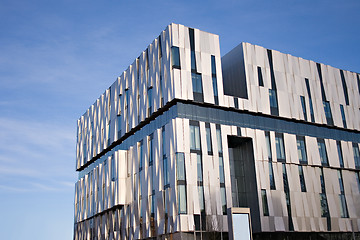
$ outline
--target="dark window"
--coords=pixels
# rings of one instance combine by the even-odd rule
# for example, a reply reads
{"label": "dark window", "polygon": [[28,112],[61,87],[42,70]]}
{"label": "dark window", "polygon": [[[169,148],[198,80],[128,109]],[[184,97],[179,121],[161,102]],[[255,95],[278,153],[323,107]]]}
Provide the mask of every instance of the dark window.
{"label": "dark window", "polygon": [[140,172],[143,168],[143,141],[142,139],[139,143],[138,148],[138,153],[139,155],[138,154],[139,162],[139,170]]}
{"label": "dark window", "polygon": [[328,159],[327,155],[326,146],[324,140],[325,139],[320,139],[318,138],[317,140],[319,153],[320,155],[321,162],[323,166],[328,166]]}
{"label": "dark window", "polygon": [[279,115],[277,99],[277,94],[276,90],[272,89],[269,89],[269,93],[270,107],[271,115],[279,116],[277,115]]}
{"label": "dark window", "polygon": [[344,70],[340,70],[340,72],[342,83],[343,90],[345,98],[346,105],[349,105],[349,100],[347,86],[343,71]]}
{"label": "dark window", "polygon": [[199,151],[201,150],[200,137],[200,131],[199,127],[198,122],[190,122],[190,150]]}
{"label": "dark window", "polygon": [[313,107],[312,102],[310,87],[309,81],[306,77],[305,80],[305,81],[308,94],[309,100],[310,114],[311,118],[311,122],[315,122],[314,115]]}
{"label": "dark window", "polygon": [[261,67],[258,66],[257,68],[258,78],[258,82],[259,86],[264,86],[263,79],[262,70],[261,72]]}
{"label": "dark window", "polygon": [[149,166],[152,166],[153,164],[154,157],[153,154],[153,134],[150,134],[148,138],[148,152],[149,162]]}
{"label": "dark window", "polygon": [[211,133],[210,124],[208,123],[205,124],[206,133],[207,149],[209,155],[212,155],[213,154],[212,147]]}
{"label": "dark window", "polygon": [[223,214],[226,215],[227,213],[226,193],[225,186],[224,166],[223,161],[223,157],[221,156],[219,156],[219,167],[220,185],[220,190],[222,206]]}
{"label": "dark window", "polygon": [[327,202],[327,198],[325,193],[320,193],[320,197],[321,211],[321,217],[328,217],[329,215],[329,211]]}
{"label": "dark window", "polygon": [[331,110],[329,101],[323,101],[323,105],[324,109],[327,122],[328,125],[333,125],[333,122]]}
{"label": "dark window", "polygon": [[358,187],[358,188],[360,194],[360,172],[356,172],[356,175]]}
{"label": "dark window", "polygon": [[130,102],[129,89],[126,89],[125,92],[125,98],[126,104],[125,102],[125,107],[126,117],[125,115],[126,123],[126,131],[127,133],[130,129],[129,128],[129,118]]}
{"label": "dark window", "polygon": [[201,212],[205,212],[204,192],[203,185],[203,181],[202,164],[202,156],[199,154],[197,154],[197,182],[198,190],[199,204],[200,210]]}
{"label": "dark window", "polygon": [[192,72],[197,72],[196,64],[196,60],[195,51],[191,51],[191,68]]}
{"label": "dark window", "polygon": [[341,116],[342,116],[343,126],[345,128],[347,128],[346,120],[345,115],[344,109],[343,105],[340,104]]}
{"label": "dark window", "polygon": [[186,181],[185,168],[185,164],[184,153],[176,153],[176,157],[177,177],[177,193],[178,199],[177,197],[178,203],[178,213],[181,214],[186,214],[187,212],[186,190]]}
{"label": "dark window", "polygon": [[357,79],[358,87],[359,95],[360,93],[360,79],[359,75],[357,75]]}
{"label": "dark window", "polygon": [[263,189],[261,191],[262,204],[263,208],[263,215],[265,216],[269,216],[268,204],[267,199],[266,191],[267,190]]}
{"label": "dark window", "polygon": [[339,162],[341,168],[345,167],[344,166],[343,157],[341,143],[340,141],[335,142],[337,143],[337,147]]}
{"label": "dark window", "polygon": [[265,132],[265,137],[267,149],[268,157],[269,161],[273,160],[272,159],[271,143],[270,138],[270,132],[265,131],[267,132]]}
{"label": "dark window", "polygon": [[180,59],[179,48],[174,46],[171,48],[172,52],[172,67],[175,68],[180,69],[181,67],[180,63]]}
{"label": "dark window", "polygon": [[341,170],[339,170],[337,171],[338,175],[338,178],[340,190],[339,198],[340,200],[340,207],[341,217],[343,218],[347,218],[349,217],[348,212],[347,206],[346,202],[345,193],[343,182],[342,174]]}
{"label": "dark window", "polygon": [[292,231],[294,230],[292,219],[291,203],[290,198],[290,191],[288,181],[286,168],[286,164],[284,163],[282,164],[283,176],[284,191],[285,193],[286,203],[287,207],[288,215],[289,230]]}
{"label": "dark window", "polygon": [[193,89],[194,101],[203,102],[203,94],[202,83],[202,79],[201,74],[196,73],[192,73],[192,85]]}
{"label": "dark window", "polygon": [[118,139],[120,139],[121,135],[121,116],[119,115],[117,115],[117,126],[118,130],[117,128],[118,135]]}
{"label": "dark window", "polygon": [[353,143],[353,152],[354,156],[355,166],[356,169],[360,169],[360,157],[359,148],[357,143]]}
{"label": "dark window", "polygon": [[218,151],[220,153],[222,153],[222,147],[221,132],[220,125],[217,125],[216,128],[216,135],[217,139]]}
{"label": "dark window", "polygon": [[299,161],[302,164],[307,164],[307,155],[306,150],[305,137],[301,136],[297,136],[297,146]]}
{"label": "dark window", "polygon": [[302,108],[304,117],[304,120],[307,121],[307,115],[306,106],[305,97],[304,96],[300,96]]}
{"label": "dark window", "polygon": [[271,190],[275,190],[276,188],[275,184],[275,180],[273,171],[273,167],[272,162],[270,162],[268,163],[269,167],[269,174],[270,184],[270,188]]}
{"label": "dark window", "polygon": [[111,169],[111,180],[114,181],[116,180],[116,175],[115,166],[115,162],[114,155],[112,155],[111,162],[111,167],[110,165]]}
{"label": "dark window", "polygon": [[152,113],[152,87],[150,87],[149,89],[148,87],[147,95],[148,99],[147,97],[148,106],[147,115],[149,117]]}
{"label": "dark window", "polygon": [[215,56],[212,55],[211,58],[211,65],[212,75],[216,75],[216,67]]}
{"label": "dark window", "polygon": [[301,190],[302,192],[306,192],[306,187],[304,174],[303,170],[303,166],[299,165],[298,167],[299,173],[300,182]]}
{"label": "dark window", "polygon": [[285,162],[286,161],[285,154],[284,142],[283,138],[283,134],[279,133],[276,133],[275,135],[276,151],[277,157],[277,161],[281,162]]}

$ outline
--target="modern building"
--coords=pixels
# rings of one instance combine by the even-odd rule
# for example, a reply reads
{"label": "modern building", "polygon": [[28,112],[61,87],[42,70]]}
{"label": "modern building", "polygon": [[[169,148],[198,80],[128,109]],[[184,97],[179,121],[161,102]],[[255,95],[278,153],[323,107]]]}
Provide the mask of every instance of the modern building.
{"label": "modern building", "polygon": [[360,74],[339,69],[247,43],[242,43],[224,56],[220,55],[219,36],[177,24],[170,24],[95,102],[78,121],[77,139],[76,168],[79,174],[75,192],[75,212],[74,239],[228,239],[228,209],[232,207],[250,207],[254,239],[327,239],[359,237],[360,225]]}

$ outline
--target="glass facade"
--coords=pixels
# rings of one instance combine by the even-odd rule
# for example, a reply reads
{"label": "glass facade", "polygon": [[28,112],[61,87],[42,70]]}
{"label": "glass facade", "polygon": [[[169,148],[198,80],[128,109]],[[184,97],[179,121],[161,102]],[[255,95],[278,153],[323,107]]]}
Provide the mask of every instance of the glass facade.
{"label": "glass facade", "polygon": [[190,148],[191,150],[200,151],[201,146],[200,143],[200,130],[198,125],[190,125]]}
{"label": "glass facade", "polygon": [[180,69],[181,67],[180,63],[180,59],[179,48],[174,46],[171,48],[172,58],[172,66],[173,68],[177,68]]}

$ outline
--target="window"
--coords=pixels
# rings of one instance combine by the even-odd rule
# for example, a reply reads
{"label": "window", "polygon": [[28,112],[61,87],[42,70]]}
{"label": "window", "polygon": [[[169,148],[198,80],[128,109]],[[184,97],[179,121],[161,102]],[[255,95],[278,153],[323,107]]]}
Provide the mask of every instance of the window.
{"label": "window", "polygon": [[327,202],[327,198],[325,193],[320,193],[320,197],[321,211],[321,217],[328,217],[329,215],[329,211]]}
{"label": "window", "polygon": [[277,133],[275,135],[276,151],[277,157],[277,161],[281,162],[285,162],[286,161],[285,154],[284,145],[283,134]]}
{"label": "window", "polygon": [[270,132],[265,132],[265,137],[267,149],[268,157],[269,161],[272,161],[272,156],[271,145],[270,136]]}
{"label": "window", "polygon": [[272,162],[270,162],[268,163],[269,167],[269,172],[270,184],[270,188],[271,190],[275,190],[276,189],[274,175],[273,171],[273,167]]}
{"label": "window", "polygon": [[171,48],[172,54],[172,67],[175,68],[180,69],[181,67],[180,63],[180,59],[179,48],[174,46]]}
{"label": "window", "polygon": [[200,132],[198,122],[190,122],[190,150],[193,151],[199,151],[201,150],[200,143]]}
{"label": "window", "polygon": [[163,126],[162,129],[162,145],[163,167],[164,185],[164,189],[168,188],[170,186],[170,182],[168,170],[168,162],[166,154],[166,139],[165,130],[165,126]]}
{"label": "window", "polygon": [[139,162],[139,171],[142,171],[143,167],[143,140],[141,140],[138,145],[138,152],[139,156],[138,154]]}
{"label": "window", "polygon": [[224,166],[223,158],[222,156],[219,156],[219,171],[220,189],[222,205],[223,214],[226,215],[227,213],[226,193],[225,186]]}
{"label": "window", "polygon": [[115,166],[115,162],[114,155],[112,155],[111,162],[111,180],[114,181],[116,180],[116,175]]}
{"label": "window", "polygon": [[177,173],[176,178],[177,176],[177,189],[178,199],[177,197],[178,203],[178,213],[181,214],[186,214],[187,212],[186,190],[186,181],[185,168],[184,153],[176,153],[176,161]]}
{"label": "window", "polygon": [[126,131],[127,133],[130,129],[129,128],[129,117],[130,119],[129,114],[130,104],[129,93],[129,89],[126,89],[125,92],[125,98],[126,104],[125,102],[125,107],[126,117],[125,115],[126,123]]}
{"label": "window", "polygon": [[307,121],[307,115],[306,106],[305,97],[304,96],[300,96],[302,108],[304,117],[304,120]]}
{"label": "window", "polygon": [[217,80],[216,76],[213,76],[212,78],[213,92],[214,92],[215,104],[218,105],[218,91],[217,84]]}
{"label": "window", "polygon": [[359,148],[357,143],[353,143],[353,151],[354,155],[355,167],[356,169],[360,169],[360,157]]}
{"label": "window", "polygon": [[263,208],[263,215],[265,216],[269,216],[268,204],[267,199],[266,191],[267,190],[263,189],[261,191],[262,204]]}
{"label": "window", "polygon": [[303,171],[303,166],[299,165],[298,167],[300,182],[301,190],[302,192],[306,192],[306,188],[305,179]]}
{"label": "window", "polygon": [[328,161],[326,147],[324,140],[325,139],[321,139],[317,138],[318,146],[321,162],[323,166],[328,166]]}
{"label": "window", "polygon": [[345,115],[344,109],[343,105],[340,104],[341,116],[342,116],[343,126],[345,128],[347,128],[346,120]]}
{"label": "window", "polygon": [[290,194],[289,186],[288,181],[286,168],[286,164],[284,162],[282,165],[283,175],[283,179],[284,189],[285,195],[288,214],[289,218],[288,217],[289,225],[289,230],[292,231],[293,231],[293,227],[291,207]]}
{"label": "window", "polygon": [[201,74],[197,73],[191,73],[192,77],[192,85],[193,89],[194,101],[203,102],[203,96],[202,83],[202,79]]}
{"label": "window", "polygon": [[198,71],[197,70],[196,66],[196,62],[195,51],[192,50],[191,53],[191,70],[194,72]]}
{"label": "window", "polygon": [[153,134],[150,134],[148,138],[148,154],[149,162],[149,166],[152,166],[153,164],[154,157],[153,154]]}
{"label": "window", "polygon": [[339,162],[341,168],[345,167],[344,166],[342,151],[341,142],[339,141],[335,142],[337,143],[337,147]]}
{"label": "window", "polygon": [[356,172],[356,175],[358,187],[358,188],[360,194],[360,172]]}
{"label": "window", "polygon": [[313,107],[312,103],[311,94],[309,81],[306,77],[305,80],[308,95],[309,99],[310,114],[311,118],[311,122],[315,122],[314,115]]}
{"label": "window", "polygon": [[278,116],[279,114],[278,110],[277,95],[276,90],[272,89],[269,89],[269,93],[270,107],[271,115],[273,115]]}
{"label": "window", "polygon": [[119,115],[117,115],[117,126],[118,130],[117,128],[118,135],[118,139],[120,139],[121,135],[121,116]]}
{"label": "window", "polygon": [[327,120],[327,124],[329,125],[333,125],[333,122],[331,110],[329,101],[323,101],[323,105],[325,113],[326,118]]}
{"label": "window", "polygon": [[197,182],[198,192],[199,202],[200,210],[201,212],[205,212],[204,192],[203,185],[203,180],[202,163],[202,158],[200,154],[197,154]]}
{"label": "window", "polygon": [[151,205],[150,204],[150,209],[151,217],[154,217],[155,205],[155,192],[154,177],[155,179],[154,173],[155,169],[154,171],[154,167],[155,166],[151,167],[151,186],[152,192],[151,190],[151,195],[149,196]]}
{"label": "window", "polygon": [[340,200],[340,207],[341,217],[343,218],[347,218],[349,217],[348,212],[346,201],[345,194],[344,186],[343,183],[342,174],[341,170],[338,170],[338,178],[340,190],[339,198]]}
{"label": "window", "polygon": [[261,67],[258,66],[257,68],[258,78],[258,82],[259,86],[264,86],[263,79],[262,70],[261,72]]}
{"label": "window", "polygon": [[342,83],[343,90],[345,99],[346,105],[349,105],[349,100],[347,86],[344,75],[343,70],[340,70],[340,72]]}
{"label": "window", "polygon": [[216,135],[217,139],[218,151],[220,153],[222,153],[222,147],[221,132],[220,125],[217,125],[216,128]]}
{"label": "window", "polygon": [[358,87],[359,95],[360,93],[360,80],[359,75],[357,75],[357,79]]}
{"label": "window", "polygon": [[301,136],[297,136],[297,146],[299,161],[302,164],[307,164],[307,156],[306,152],[305,137]]}
{"label": "window", "polygon": [[206,132],[206,136],[207,146],[208,155],[212,155],[213,154],[212,149],[211,133],[210,125],[211,124],[207,123],[205,125]]}
{"label": "window", "polygon": [[147,101],[148,105],[147,116],[149,117],[152,113],[152,89],[153,89],[151,86],[149,89],[148,87],[147,94]]}
{"label": "window", "polygon": [[211,65],[212,75],[216,75],[216,67],[215,56],[213,55],[211,55]]}

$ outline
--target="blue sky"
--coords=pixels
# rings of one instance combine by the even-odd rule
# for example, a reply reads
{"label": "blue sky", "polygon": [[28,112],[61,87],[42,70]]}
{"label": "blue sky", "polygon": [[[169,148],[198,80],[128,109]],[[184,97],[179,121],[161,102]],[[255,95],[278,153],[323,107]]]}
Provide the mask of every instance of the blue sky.
{"label": "blue sky", "polygon": [[233,1],[145,1],[139,0],[135,2],[115,0],[100,1],[66,0],[50,1],[0,0],[0,215],[0,239],[52,239],[56,240],[71,239],[73,230],[73,206],[74,184],[76,180],[75,159],[76,121],[95,100],[160,33],[171,21],[220,35],[221,54],[223,55],[243,41],[348,70],[360,72],[360,17],[360,0],[331,1],[283,0],[267,1],[263,0]]}

